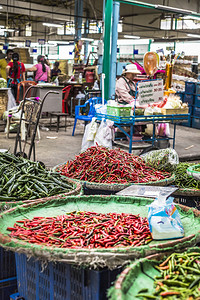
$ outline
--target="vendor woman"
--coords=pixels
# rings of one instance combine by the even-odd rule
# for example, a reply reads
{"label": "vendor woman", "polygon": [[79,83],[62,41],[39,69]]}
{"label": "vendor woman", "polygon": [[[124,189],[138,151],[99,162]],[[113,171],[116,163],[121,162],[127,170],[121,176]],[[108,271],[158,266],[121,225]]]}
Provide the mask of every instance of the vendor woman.
{"label": "vendor woman", "polygon": [[132,64],[128,64],[123,72],[121,77],[117,80],[116,85],[116,90],[115,90],[117,101],[121,104],[126,105],[124,104],[128,104],[131,102],[135,99],[135,84],[133,81],[137,74],[141,74],[139,70],[137,69],[136,65]]}

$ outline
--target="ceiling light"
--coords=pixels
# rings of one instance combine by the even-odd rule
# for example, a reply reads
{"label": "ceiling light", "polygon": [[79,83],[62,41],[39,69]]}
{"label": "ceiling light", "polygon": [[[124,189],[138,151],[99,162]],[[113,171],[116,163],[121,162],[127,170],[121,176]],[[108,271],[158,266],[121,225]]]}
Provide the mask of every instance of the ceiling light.
{"label": "ceiling light", "polygon": [[200,21],[200,15],[199,17],[190,15],[188,16],[184,16],[184,18],[182,19],[186,20],[184,19],[189,20],[187,19],[192,20],[196,20]]}
{"label": "ceiling light", "polygon": [[55,44],[60,44],[64,45],[64,44],[68,45],[69,43],[69,41],[50,41],[49,39],[48,44],[52,44],[57,45]]}
{"label": "ceiling light", "polygon": [[156,10],[157,9],[173,12],[183,14],[187,14],[189,15],[193,13],[195,13],[193,14],[197,13],[189,10],[187,10],[180,8],[178,8],[169,6],[159,5],[155,5]]}
{"label": "ceiling light", "polygon": [[124,35],[124,38],[136,39],[140,39],[140,37],[139,36],[129,35]]}
{"label": "ceiling light", "polygon": [[0,9],[4,9],[3,8],[0,4]]}
{"label": "ceiling light", "polygon": [[95,40],[91,38],[84,38],[84,37],[80,39],[83,41],[91,41],[91,42]]}
{"label": "ceiling light", "polygon": [[48,23],[43,23],[44,26],[52,27],[56,27],[59,28],[64,26],[60,24]]}
{"label": "ceiling light", "polygon": [[192,37],[200,38],[200,35],[192,34],[187,34],[187,36]]}

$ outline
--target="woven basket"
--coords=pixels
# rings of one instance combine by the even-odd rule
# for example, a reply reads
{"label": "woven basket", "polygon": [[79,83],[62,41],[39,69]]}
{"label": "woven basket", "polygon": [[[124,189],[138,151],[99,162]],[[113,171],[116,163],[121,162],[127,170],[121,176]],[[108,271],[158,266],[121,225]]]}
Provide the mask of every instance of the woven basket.
{"label": "woven basket", "polygon": [[3,90],[2,92],[0,89],[0,118],[2,118],[3,114],[6,110],[7,109],[8,97],[8,92]]}
{"label": "woven basket", "polygon": [[61,215],[66,212],[75,211],[94,211],[104,213],[110,211],[110,212],[139,214],[143,217],[147,216],[148,210],[147,206],[154,200],[150,199],[119,196],[88,196],[70,196],[72,197],[54,199],[46,201],[45,199],[37,202],[25,204],[11,209],[5,212],[0,215],[0,243],[4,248],[28,255],[33,256],[50,261],[58,261],[73,264],[86,264],[93,267],[107,267],[111,269],[129,262],[136,259],[148,256],[153,254],[170,250],[177,251],[186,247],[193,246],[200,241],[200,212],[196,210],[190,210],[186,207],[181,205],[177,205],[179,212],[185,231],[185,237],[173,240],[151,241],[148,245],[144,245],[136,247],[119,247],[87,249],[87,248],[74,249],[70,248],[59,248],[41,245],[27,243],[17,239],[9,237],[9,232],[5,229],[12,226],[18,220],[25,218],[31,219],[36,216],[54,216]]}
{"label": "woven basket", "polygon": [[[126,268],[124,269],[115,282],[114,286],[109,289],[108,294],[110,300],[119,300],[140,299],[135,297],[135,296],[141,289],[146,288],[153,289],[153,280],[148,277],[143,271],[147,271],[147,274],[153,278],[155,275],[155,269],[153,266],[158,264],[158,262],[166,258],[174,252],[173,250],[162,253],[158,253],[136,261]],[[200,248],[198,247],[188,248],[187,252],[191,253],[192,252],[198,252],[200,255]],[[144,267],[142,272],[141,264]]]}
{"label": "woven basket", "polygon": [[[163,180],[157,181],[150,181],[146,183],[133,183],[121,184],[115,183],[111,184],[101,183],[97,183],[85,181],[82,181],[80,180],[67,177],[66,178],[73,180],[73,181],[81,183],[83,186],[92,190],[100,190],[107,191],[118,192],[122,190],[131,185],[136,184],[146,185],[163,186],[167,186],[171,184],[175,181],[175,175],[173,174],[172,176]],[[62,164],[55,166],[52,170],[55,172],[59,172],[57,171],[65,165],[66,164]]]}
{"label": "woven basket", "polygon": [[180,188],[172,194],[174,195],[172,196],[198,196],[196,197],[200,196],[200,189],[196,189],[184,188]]}
{"label": "woven basket", "polygon": [[16,206],[26,204],[36,203],[42,201],[51,201],[55,199],[60,199],[65,198],[69,196],[82,195],[82,187],[80,183],[76,183],[73,181],[69,179],[67,179],[68,184],[69,183],[71,183],[74,185],[74,189],[73,189],[69,192],[56,195],[49,197],[42,198],[30,200],[25,200],[9,202],[0,202],[0,213],[4,211],[8,210]]}

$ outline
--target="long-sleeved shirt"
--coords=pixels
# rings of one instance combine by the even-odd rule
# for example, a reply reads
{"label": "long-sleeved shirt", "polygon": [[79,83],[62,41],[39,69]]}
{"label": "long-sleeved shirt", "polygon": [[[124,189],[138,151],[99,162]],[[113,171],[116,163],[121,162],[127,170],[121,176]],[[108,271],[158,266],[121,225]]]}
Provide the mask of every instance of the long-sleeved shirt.
{"label": "long-sleeved shirt", "polygon": [[[135,90],[135,86],[132,81],[131,81],[127,78],[126,77],[127,82],[126,82],[123,77],[121,77],[117,80],[116,84],[116,88],[115,92],[117,97],[118,97],[117,101],[120,103],[126,102],[129,103],[134,100],[134,97],[129,94],[131,88],[134,92]],[[130,88],[129,87],[127,83],[128,81]]]}

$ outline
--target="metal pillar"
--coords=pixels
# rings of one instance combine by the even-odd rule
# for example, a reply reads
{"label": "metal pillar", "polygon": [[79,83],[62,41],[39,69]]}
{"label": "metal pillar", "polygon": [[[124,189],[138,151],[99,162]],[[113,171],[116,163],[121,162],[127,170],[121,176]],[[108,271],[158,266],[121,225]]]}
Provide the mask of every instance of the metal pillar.
{"label": "metal pillar", "polygon": [[[89,41],[85,41],[84,44],[84,63],[86,64],[88,56],[88,51]],[[87,37],[89,32],[89,20],[87,19],[85,23],[84,33],[84,37]]]}
{"label": "metal pillar", "polygon": [[110,76],[109,76],[111,69],[110,71],[110,66],[111,46],[112,26],[112,14],[113,4],[113,0],[106,0],[105,9],[105,16],[104,35],[104,45],[103,64],[103,72],[105,75],[105,86],[104,90],[105,94],[105,98],[106,100],[110,97],[109,96],[110,81],[109,83]]}
{"label": "metal pillar", "polygon": [[120,3],[116,2],[113,3],[113,7],[112,30],[112,38],[111,57],[111,69],[109,81],[110,81],[109,96],[109,98],[113,95],[115,94],[116,74],[117,66],[117,49],[118,31],[119,16],[120,8]]}
{"label": "metal pillar", "polygon": [[[83,0],[75,0],[75,15],[74,19],[75,25],[75,41],[77,41],[81,39],[82,20],[83,10]],[[78,18],[77,16],[78,14]]]}

